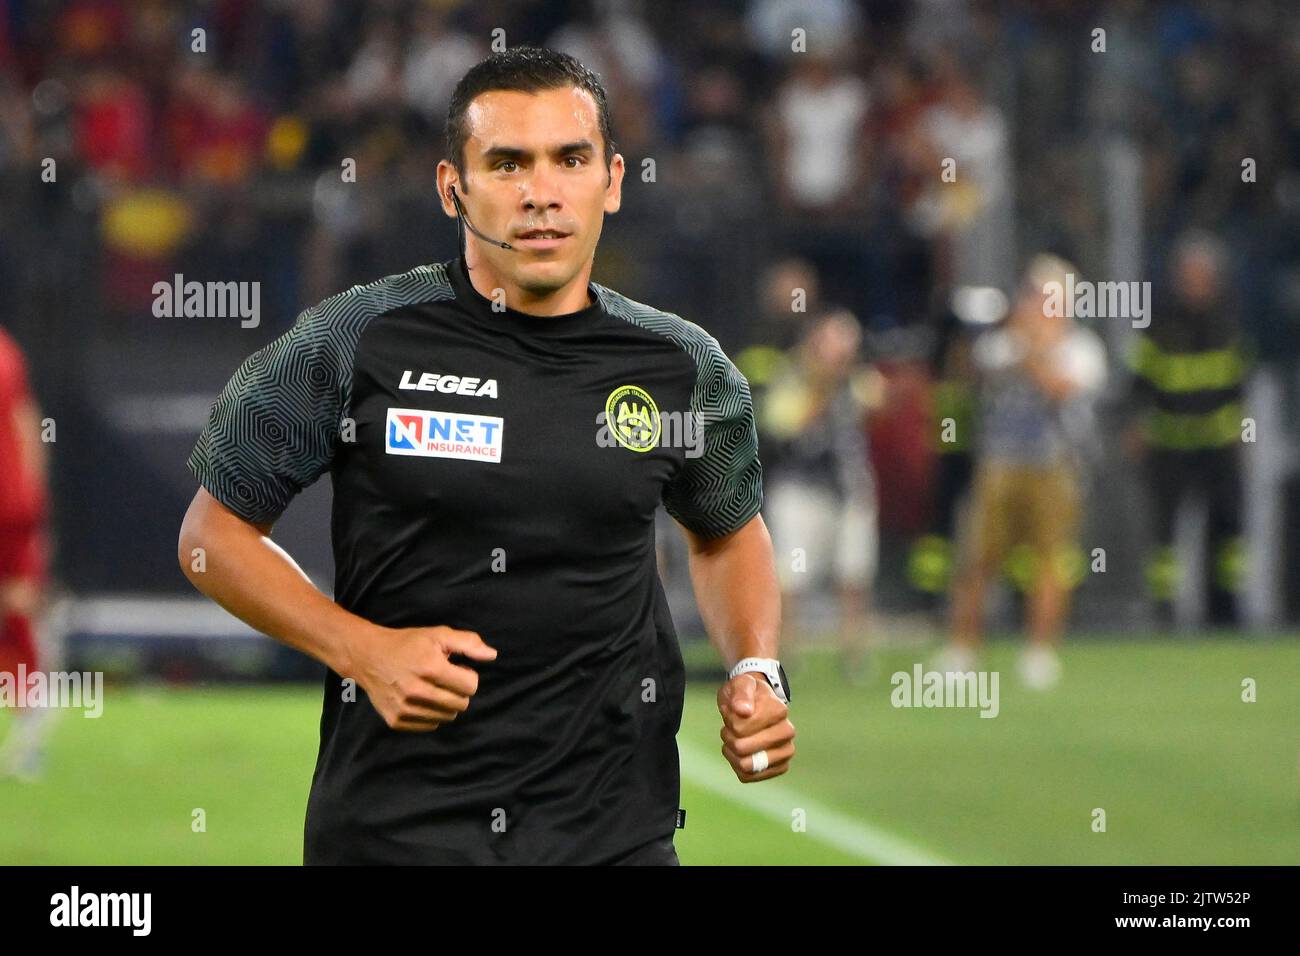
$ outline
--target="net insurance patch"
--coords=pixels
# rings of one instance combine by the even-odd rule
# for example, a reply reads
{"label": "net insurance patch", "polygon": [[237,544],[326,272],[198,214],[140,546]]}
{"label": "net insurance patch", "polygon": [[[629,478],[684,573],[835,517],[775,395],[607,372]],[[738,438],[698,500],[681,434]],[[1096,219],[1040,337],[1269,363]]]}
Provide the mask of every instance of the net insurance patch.
{"label": "net insurance patch", "polygon": [[[495,416],[390,407],[387,411],[386,438],[386,453],[397,455],[450,458],[500,463],[503,434],[503,419]],[[452,391],[461,394],[496,397],[496,379],[482,383],[473,378],[461,378],[449,383],[443,382],[408,381],[412,373],[407,370],[399,387],[429,390]],[[451,377],[427,375],[423,378],[446,379]]]}

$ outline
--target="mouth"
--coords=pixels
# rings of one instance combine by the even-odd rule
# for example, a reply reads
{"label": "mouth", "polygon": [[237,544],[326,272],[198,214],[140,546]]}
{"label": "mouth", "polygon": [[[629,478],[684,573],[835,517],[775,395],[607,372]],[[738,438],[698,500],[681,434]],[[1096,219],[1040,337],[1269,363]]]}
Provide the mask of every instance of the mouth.
{"label": "mouth", "polygon": [[529,249],[543,250],[556,248],[572,235],[562,230],[554,229],[530,229],[516,234],[516,241]]}

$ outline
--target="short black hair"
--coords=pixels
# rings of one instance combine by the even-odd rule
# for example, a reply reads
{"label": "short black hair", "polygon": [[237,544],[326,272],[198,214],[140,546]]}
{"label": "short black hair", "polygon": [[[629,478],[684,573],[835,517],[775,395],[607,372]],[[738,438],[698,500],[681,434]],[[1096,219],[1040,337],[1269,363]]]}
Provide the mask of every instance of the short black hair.
{"label": "short black hair", "polygon": [[508,90],[532,93],[545,90],[574,86],[591,94],[597,106],[599,127],[604,143],[604,160],[609,170],[615,151],[606,92],[597,75],[570,55],[554,50],[531,46],[518,46],[494,54],[475,65],[459,81],[450,99],[445,130],[448,156],[463,180],[465,175],[464,150],[468,137],[465,115],[470,103],[480,94],[495,90]]}

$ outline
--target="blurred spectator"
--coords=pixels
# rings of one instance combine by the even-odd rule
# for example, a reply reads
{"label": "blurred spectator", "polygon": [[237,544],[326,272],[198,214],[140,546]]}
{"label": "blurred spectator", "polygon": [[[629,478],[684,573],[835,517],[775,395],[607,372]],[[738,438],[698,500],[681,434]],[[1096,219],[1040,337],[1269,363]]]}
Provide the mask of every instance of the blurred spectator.
{"label": "blurred spectator", "polygon": [[77,108],[77,150],[90,167],[108,178],[130,181],[141,180],[154,171],[156,148],[150,106],[144,88],[110,67],[93,67],[81,82]]}
{"label": "blurred spectator", "polygon": [[766,479],[765,498],[782,586],[788,660],[797,656],[800,627],[799,597],[807,594],[813,581],[832,581],[838,598],[840,658],[844,674],[854,681],[864,676],[868,635],[868,610],[877,557],[877,504],[866,439],[866,412],[881,401],[879,375],[858,361],[862,332],[855,316],[843,310],[832,310],[815,319],[806,336],[774,374],[760,411],[759,427],[764,450]]}
{"label": "blurred spectator", "polygon": [[863,209],[867,198],[870,148],[866,133],[870,96],[868,84],[830,55],[819,50],[796,56],[790,62],[790,72],[776,91],[768,128],[769,146],[779,202],[785,210],[807,216],[843,218]]}
{"label": "blurred spectator", "polygon": [[[48,543],[47,447],[42,439],[41,413],[29,389],[25,358],[9,334],[0,327],[0,671],[12,682],[22,681],[20,668],[30,674],[41,669],[43,658],[38,645],[38,626],[43,612]],[[12,775],[24,780],[35,780],[42,771],[44,740],[52,713],[46,706],[15,708],[17,718],[0,751],[0,777]]]}
{"label": "blurred spectator", "polygon": [[965,500],[973,472],[974,461],[977,372],[971,350],[976,333],[1005,317],[1006,297],[993,288],[960,287],[954,294],[950,307],[942,310],[935,325],[930,361],[932,377],[926,437],[935,457],[934,491],[928,529],[912,543],[908,560],[908,579],[913,588],[927,596],[930,607],[938,607],[939,599],[952,589],[959,510]]}
{"label": "blurred spectator", "polygon": [[[1011,283],[1014,254],[1012,186],[1012,159],[1006,122],[1000,110],[984,98],[972,77],[951,58],[945,60],[940,78],[941,100],[928,110],[921,123],[934,151],[933,199],[938,203],[938,219],[949,243],[950,264],[946,276],[953,285],[988,285],[1005,288]],[[953,177],[949,182],[940,178],[941,165],[951,160]]]}
{"label": "blurred spectator", "polygon": [[1133,401],[1137,422],[1128,435],[1129,450],[1147,453],[1145,473],[1154,510],[1155,540],[1147,568],[1147,583],[1165,624],[1173,621],[1173,603],[1188,566],[1175,549],[1175,524],[1180,507],[1198,498],[1208,514],[1202,592],[1208,595],[1208,619],[1220,625],[1238,622],[1238,596],[1244,581],[1245,550],[1242,539],[1241,464],[1243,417],[1243,386],[1248,365],[1247,351],[1237,313],[1225,291],[1226,249],[1214,235],[1196,229],[1183,235],[1174,250],[1169,278],[1172,294],[1154,308],[1150,326],[1135,333],[1136,346],[1130,360],[1135,375]]}
{"label": "blurred spectator", "polygon": [[792,55],[793,30],[803,30],[808,49],[832,49],[845,52],[852,50],[861,39],[863,20],[861,7],[850,0],[751,0],[747,14],[746,27],[750,42],[766,56],[778,61]]}
{"label": "blurred spectator", "polygon": [[819,276],[813,264],[803,258],[794,256],[781,259],[768,266],[760,276],[758,301],[760,312],[755,318],[752,327],[753,341],[780,351],[788,350],[802,340],[806,332],[807,316],[823,311]]}
{"label": "blurred spectator", "polygon": [[354,104],[361,108],[381,108],[398,102],[402,95],[402,37],[397,23],[386,15],[373,20],[366,32],[365,40],[347,70],[347,90]]}
{"label": "blurred spectator", "polygon": [[1091,402],[1106,382],[1106,355],[1098,336],[1076,324],[1068,309],[1047,309],[1049,282],[1062,289],[1075,266],[1053,256],[1039,255],[1030,264],[1004,327],[981,335],[973,354],[981,381],[979,440],[968,545],[953,589],[953,643],[943,658],[942,670],[972,671],[981,639],[986,587],[1007,558],[1021,561],[1028,592],[1029,648],[1021,659],[1021,676],[1030,687],[1049,688],[1060,676],[1060,663],[1056,650],[1064,630],[1071,590],[1081,576],[1077,537],[1080,529],[1082,448],[1086,447]]}
{"label": "blurred spectator", "polygon": [[403,68],[403,79],[406,102],[428,120],[436,130],[445,117],[451,94],[460,77],[487,54],[486,47],[448,24],[448,11],[423,3],[415,14],[412,37]]}
{"label": "blurred spectator", "polygon": [[270,118],[249,100],[242,80],[236,75],[217,72],[196,72],[189,74],[196,83],[174,107],[171,117],[175,123],[176,134],[173,144],[176,151],[177,171],[182,180],[193,179],[199,184],[225,186],[244,185],[260,170]]}

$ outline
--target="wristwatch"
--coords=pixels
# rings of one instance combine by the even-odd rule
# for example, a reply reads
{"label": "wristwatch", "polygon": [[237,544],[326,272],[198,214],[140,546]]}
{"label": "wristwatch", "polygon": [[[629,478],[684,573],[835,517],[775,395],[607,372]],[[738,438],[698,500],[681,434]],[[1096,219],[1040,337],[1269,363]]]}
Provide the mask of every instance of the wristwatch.
{"label": "wristwatch", "polygon": [[764,658],[750,657],[741,660],[730,671],[728,676],[729,680],[742,674],[752,672],[762,674],[772,687],[777,696],[786,704],[790,703],[790,686],[783,668],[778,660]]}

